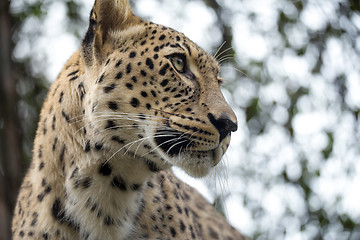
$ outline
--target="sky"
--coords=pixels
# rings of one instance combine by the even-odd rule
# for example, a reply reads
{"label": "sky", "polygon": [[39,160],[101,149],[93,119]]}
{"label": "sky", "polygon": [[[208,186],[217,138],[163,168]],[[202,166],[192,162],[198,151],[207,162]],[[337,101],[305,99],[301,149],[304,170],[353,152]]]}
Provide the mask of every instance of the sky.
{"label": "sky", "polygon": [[[225,88],[223,93],[236,112],[239,123],[239,130],[233,134],[230,148],[221,164],[210,176],[200,180],[189,177],[180,170],[175,170],[177,175],[196,188],[212,203],[218,194],[227,196],[225,211],[231,223],[243,232],[251,235],[259,229],[269,232],[269,237],[274,236],[285,228],[287,232],[285,239],[310,239],[316,232],[316,226],[308,226],[303,232],[299,232],[301,223],[300,218],[305,215],[304,193],[299,188],[280,182],[278,176],[284,171],[294,180],[299,179],[301,172],[300,153],[304,153],[309,160],[308,169],[320,169],[321,177],[313,179],[311,183],[313,194],[310,200],[310,207],[316,209],[325,206],[329,213],[335,212],[348,214],[360,222],[360,168],[358,143],[354,139],[360,139],[360,131],[354,118],[350,114],[338,115],[339,106],[336,102],[337,94],[330,83],[340,72],[346,72],[348,77],[348,93],[346,97],[349,105],[360,108],[360,73],[359,56],[341,40],[332,38],[323,43],[326,48],[324,59],[324,67],[320,76],[312,76],[311,69],[317,56],[317,52],[309,46],[305,56],[299,57],[290,49],[281,54],[277,54],[277,50],[282,43],[280,38],[275,33],[277,12],[281,8],[290,18],[295,12],[295,7],[283,0],[220,0],[222,6],[227,9],[233,26],[235,57],[240,67],[252,60],[263,61],[265,57],[265,65],[273,78],[272,82],[260,87],[248,75],[244,77],[231,95]],[[191,1],[184,6],[184,1],[178,0],[168,1],[166,5],[154,0],[138,0],[134,12],[154,22],[169,26],[182,32],[207,51],[215,53],[214,45],[221,46],[220,31],[215,27],[216,19],[214,13],[207,10],[202,1]],[[79,41],[69,34],[63,34],[66,28],[65,9],[62,3],[54,2],[48,11],[48,16],[42,24],[46,31],[36,42],[22,41],[15,50],[15,57],[24,58],[33,49],[39,49],[39,54],[33,58],[35,71],[44,71],[44,69],[36,69],[36,62],[47,61],[46,76],[54,80],[65,62],[79,46]],[[334,14],[338,1],[321,1],[309,0],[308,7],[298,19],[302,24],[295,28],[288,28],[290,43],[293,47],[305,46],[309,37],[305,30],[319,31],[323,28],[326,21],[337,21],[341,24],[346,24]],[[249,133],[243,109],[256,94],[260,95],[261,103],[265,106],[275,101],[277,105],[270,116],[275,124],[269,125],[264,135],[249,143]],[[290,142],[289,137],[280,126],[288,120],[287,109],[288,105],[287,92],[300,86],[309,87],[310,97],[299,99],[299,112],[293,120],[296,142]],[[319,154],[328,144],[328,137],[326,131],[334,129],[334,154],[325,163]],[[81,0],[85,6],[81,13],[86,20],[92,6],[92,1]],[[259,206],[264,209],[265,215],[257,219],[252,210]],[[236,70],[225,66],[222,71],[225,76],[233,77]],[[37,22],[30,19],[25,24],[24,29],[30,31]],[[355,28],[360,29],[360,15],[356,15],[352,18]],[[336,239],[338,230],[335,226],[328,234],[329,239]],[[247,14],[251,12],[256,13],[257,19],[250,19]],[[360,36],[356,46],[360,50]],[[15,2],[12,7],[16,9]],[[348,174],[350,168],[352,173]]]}

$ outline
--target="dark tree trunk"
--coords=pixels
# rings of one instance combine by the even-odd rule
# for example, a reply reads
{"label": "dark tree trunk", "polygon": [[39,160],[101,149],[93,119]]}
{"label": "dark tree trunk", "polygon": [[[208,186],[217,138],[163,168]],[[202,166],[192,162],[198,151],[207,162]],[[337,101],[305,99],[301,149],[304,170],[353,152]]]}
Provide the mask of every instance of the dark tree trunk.
{"label": "dark tree trunk", "polygon": [[11,238],[10,232],[12,212],[15,204],[18,191],[24,171],[24,163],[22,157],[22,150],[21,129],[18,118],[17,109],[18,95],[16,90],[17,80],[13,77],[14,65],[11,57],[13,48],[12,37],[12,20],[9,11],[9,0],[1,0],[0,3],[0,234],[0,240],[6,240]]}

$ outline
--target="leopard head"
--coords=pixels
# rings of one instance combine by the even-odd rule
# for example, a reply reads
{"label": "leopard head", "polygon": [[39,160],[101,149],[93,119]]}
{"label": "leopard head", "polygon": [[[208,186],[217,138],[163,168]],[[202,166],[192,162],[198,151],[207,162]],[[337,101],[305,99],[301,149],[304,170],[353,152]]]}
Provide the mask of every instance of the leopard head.
{"label": "leopard head", "polygon": [[220,89],[222,81],[219,77],[219,66],[215,59],[190,40],[185,35],[170,28],[142,20],[134,15],[125,0],[96,0],[91,13],[89,27],[82,44],[81,54],[85,66],[90,92],[87,96],[86,109],[94,140],[105,142],[104,146],[113,154],[124,152],[138,159],[154,162],[160,169],[172,165],[178,166],[192,176],[199,177],[206,175],[212,167],[218,164],[229,145],[231,132],[237,131],[237,118],[225,100]]}

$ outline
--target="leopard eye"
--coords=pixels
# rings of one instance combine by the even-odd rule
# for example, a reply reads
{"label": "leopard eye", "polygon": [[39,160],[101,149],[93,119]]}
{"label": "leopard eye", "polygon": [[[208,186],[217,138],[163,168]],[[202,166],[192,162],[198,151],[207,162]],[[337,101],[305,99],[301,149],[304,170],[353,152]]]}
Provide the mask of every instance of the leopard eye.
{"label": "leopard eye", "polygon": [[183,73],[184,73],[186,68],[186,64],[185,57],[183,56],[175,56],[171,58],[171,61],[174,67],[178,72]]}

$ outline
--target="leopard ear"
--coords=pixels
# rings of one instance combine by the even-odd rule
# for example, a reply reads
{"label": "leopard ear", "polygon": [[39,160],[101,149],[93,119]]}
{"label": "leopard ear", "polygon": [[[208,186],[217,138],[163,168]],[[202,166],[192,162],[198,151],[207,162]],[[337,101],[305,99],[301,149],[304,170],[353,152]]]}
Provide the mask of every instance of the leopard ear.
{"label": "leopard ear", "polygon": [[139,23],[140,19],[133,14],[130,6],[127,0],[96,0],[90,14],[89,25],[87,32],[83,40],[82,45],[82,53],[85,60],[85,64],[90,67],[94,62],[95,59],[101,63],[103,58],[104,46],[111,32],[124,30]]}

